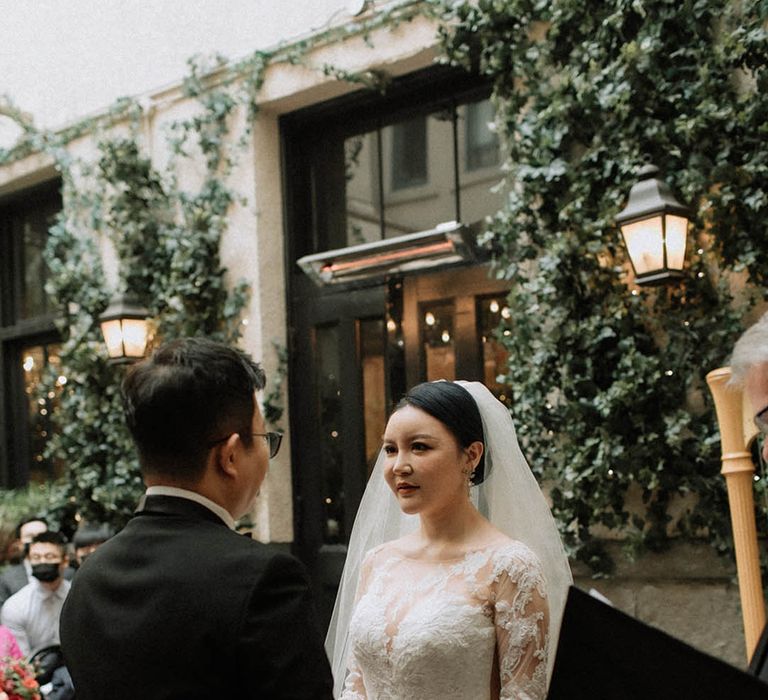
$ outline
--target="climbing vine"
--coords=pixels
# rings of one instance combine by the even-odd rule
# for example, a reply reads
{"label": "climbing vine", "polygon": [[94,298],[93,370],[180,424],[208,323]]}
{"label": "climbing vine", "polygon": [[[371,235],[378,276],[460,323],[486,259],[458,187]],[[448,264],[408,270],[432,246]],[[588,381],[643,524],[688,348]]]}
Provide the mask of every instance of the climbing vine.
{"label": "climbing vine", "polygon": [[[663,548],[671,535],[706,535],[720,550],[730,546],[727,503],[719,470],[719,439],[714,412],[704,380],[705,372],[723,365],[743,326],[746,311],[765,296],[768,249],[765,242],[768,190],[766,3],[723,0],[604,0],[506,1],[480,0],[476,2],[434,2],[447,61],[480,72],[493,81],[498,130],[506,137],[508,179],[513,185],[505,206],[490,222],[485,241],[496,251],[497,274],[511,281],[510,317],[498,334],[510,353],[506,380],[514,396],[513,411],[528,458],[539,476],[551,481],[553,505],[572,553],[600,573],[613,566],[596,526],[623,533],[632,547]],[[678,197],[695,207],[685,280],[679,286],[635,288],[614,221],[645,157],[659,166]],[[670,505],[683,501],[682,516],[672,520]]]}

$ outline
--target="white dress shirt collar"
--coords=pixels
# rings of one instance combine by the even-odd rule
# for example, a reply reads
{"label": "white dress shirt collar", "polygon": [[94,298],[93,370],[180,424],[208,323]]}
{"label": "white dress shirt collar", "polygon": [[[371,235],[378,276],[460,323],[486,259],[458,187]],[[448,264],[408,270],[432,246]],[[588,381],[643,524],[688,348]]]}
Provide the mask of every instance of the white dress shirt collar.
{"label": "white dress shirt collar", "polygon": [[235,522],[230,513],[224,508],[218,504],[196,492],[176,487],[160,485],[148,486],[145,496],[169,496],[183,498],[193,501],[207,508],[223,520],[231,530],[235,530]]}
{"label": "white dress shirt collar", "polygon": [[36,596],[44,600],[53,597],[57,597],[63,601],[66,597],[71,583],[65,579],[61,579],[59,586],[53,591],[37,579],[35,577],[31,577],[30,582],[34,587]]}

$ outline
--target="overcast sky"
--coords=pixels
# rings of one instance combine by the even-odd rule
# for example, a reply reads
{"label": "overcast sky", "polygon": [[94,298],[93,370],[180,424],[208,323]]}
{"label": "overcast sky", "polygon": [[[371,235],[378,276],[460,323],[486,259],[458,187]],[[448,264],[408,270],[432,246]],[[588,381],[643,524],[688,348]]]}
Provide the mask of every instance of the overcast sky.
{"label": "overcast sky", "polygon": [[[57,127],[110,106],[120,96],[136,95],[172,84],[187,74],[186,61],[191,55],[220,53],[231,59],[243,57],[256,49],[269,49],[282,40],[297,38],[349,19],[349,11],[362,3],[357,0],[0,0],[0,95],[7,94],[18,107],[31,114],[39,127]],[[7,146],[17,131],[0,117],[0,146]]]}

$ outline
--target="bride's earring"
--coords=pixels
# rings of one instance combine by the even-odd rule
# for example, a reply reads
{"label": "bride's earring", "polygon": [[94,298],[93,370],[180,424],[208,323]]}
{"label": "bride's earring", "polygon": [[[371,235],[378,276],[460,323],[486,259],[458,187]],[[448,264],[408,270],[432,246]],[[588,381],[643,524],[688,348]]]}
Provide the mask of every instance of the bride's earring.
{"label": "bride's earring", "polygon": [[471,469],[464,468],[462,470],[462,474],[465,475],[467,482],[467,493],[469,497],[470,491],[472,486],[472,482],[474,475],[474,469],[470,470]]}

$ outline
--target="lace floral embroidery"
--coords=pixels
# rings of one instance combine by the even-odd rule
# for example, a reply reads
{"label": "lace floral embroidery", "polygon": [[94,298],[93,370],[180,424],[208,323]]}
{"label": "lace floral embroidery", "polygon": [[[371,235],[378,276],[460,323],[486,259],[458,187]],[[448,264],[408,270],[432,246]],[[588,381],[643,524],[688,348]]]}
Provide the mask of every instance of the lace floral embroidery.
{"label": "lace floral embroidery", "polygon": [[491,697],[495,654],[498,650],[498,682],[501,699],[544,700],[546,692],[548,610],[544,580],[538,560],[525,545],[508,539],[504,544],[470,552],[460,559],[448,562],[423,562],[402,557],[386,544],[370,552],[363,567],[359,596],[351,624],[352,651],[342,699],[349,700],[368,698],[439,700],[454,698],[477,700]]}

